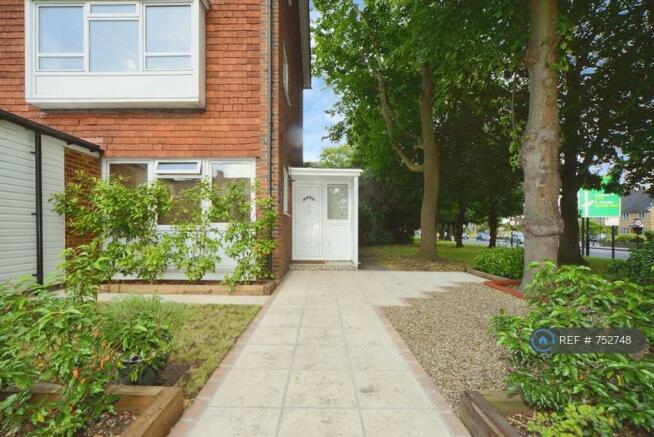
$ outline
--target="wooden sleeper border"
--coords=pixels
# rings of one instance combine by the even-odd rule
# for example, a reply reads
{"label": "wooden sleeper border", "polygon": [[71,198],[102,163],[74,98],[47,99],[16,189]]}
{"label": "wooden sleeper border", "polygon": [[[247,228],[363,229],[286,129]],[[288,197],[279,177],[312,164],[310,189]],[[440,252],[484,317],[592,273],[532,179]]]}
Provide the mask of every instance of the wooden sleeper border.
{"label": "wooden sleeper border", "polygon": [[[178,387],[144,386],[136,386],[116,385],[111,387],[111,393],[119,397],[115,405],[117,411],[129,411],[135,415],[134,421],[121,433],[119,437],[166,437],[183,413],[183,400],[182,389]],[[46,399],[54,399],[58,397],[58,386],[50,384],[39,384],[34,388],[32,400],[36,401]]]}
{"label": "wooden sleeper border", "polygon": [[271,295],[277,285],[275,281],[267,281],[259,283],[244,285],[237,285],[233,291],[226,284],[187,284],[181,283],[177,284],[157,283],[153,284],[143,283],[132,283],[128,282],[102,284],[100,288],[100,292],[106,293],[163,294],[178,294],[201,295],[225,295],[248,296],[266,296]]}
{"label": "wooden sleeper border", "polygon": [[468,429],[472,437],[521,437],[521,433],[516,430],[505,418],[503,414],[510,415],[518,413],[528,413],[532,411],[524,402],[520,395],[509,395],[503,392],[495,392],[489,391],[485,392],[471,391],[465,391],[462,397],[461,412],[461,418]]}

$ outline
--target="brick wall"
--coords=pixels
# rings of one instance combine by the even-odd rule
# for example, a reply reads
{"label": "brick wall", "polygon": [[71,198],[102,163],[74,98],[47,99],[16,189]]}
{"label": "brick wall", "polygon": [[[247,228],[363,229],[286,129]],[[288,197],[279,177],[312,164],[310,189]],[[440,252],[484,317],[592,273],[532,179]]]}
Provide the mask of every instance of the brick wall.
{"label": "brick wall", "polygon": [[[81,171],[91,176],[100,177],[100,158],[87,153],[66,147],[64,154],[64,163],[65,185],[67,186],[71,183],[76,181],[77,174]],[[70,230],[68,223],[66,223],[65,238],[65,244],[66,248],[71,247],[75,247],[81,244],[88,242],[88,238],[81,237]]]}
{"label": "brick wall", "polygon": [[[274,31],[274,39],[276,64],[273,90],[276,102],[275,109],[273,113],[274,122],[277,127],[273,141],[281,146],[275,149],[273,161],[273,185],[278,188],[274,193],[280,219],[276,231],[276,239],[279,245],[273,257],[273,269],[278,277],[287,272],[292,255],[292,192],[288,193],[289,205],[288,215],[283,213],[283,180],[284,168],[302,165],[302,141],[303,103],[301,47],[299,27],[299,10],[297,2],[279,1],[275,10],[275,22],[278,26]],[[289,70],[289,89],[288,99],[282,82],[282,72],[283,48],[285,48]],[[289,191],[292,187],[289,182]]]}
{"label": "brick wall", "polygon": [[[280,185],[282,170],[288,164],[290,155],[295,166],[301,164],[302,156],[301,131],[302,121],[302,82],[297,1],[290,7],[287,0],[209,0],[211,8],[206,15],[206,105],[204,110],[145,110],[43,111],[26,103],[24,87],[24,0],[0,0],[0,108],[53,127],[100,145],[107,157],[254,157],[257,163],[257,177],[262,188],[268,189],[268,139],[272,128],[273,146],[273,195],[281,218],[274,233],[280,245],[273,257],[274,272],[279,277],[286,272],[290,257],[291,219],[282,214]],[[273,126],[268,123],[269,99],[268,81],[269,1],[273,1]],[[280,84],[281,40],[285,42],[290,69],[291,106],[287,103]]]}

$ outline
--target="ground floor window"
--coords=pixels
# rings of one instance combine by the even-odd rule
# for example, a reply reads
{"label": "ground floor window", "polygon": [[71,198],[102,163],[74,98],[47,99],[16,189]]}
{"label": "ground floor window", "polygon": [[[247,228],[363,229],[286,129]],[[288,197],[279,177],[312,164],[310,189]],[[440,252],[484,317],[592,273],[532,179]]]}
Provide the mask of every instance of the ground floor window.
{"label": "ground floor window", "polygon": [[129,187],[133,188],[145,182],[159,180],[169,188],[173,197],[176,201],[172,211],[164,216],[159,217],[159,225],[169,226],[176,221],[183,220],[185,215],[190,215],[191,208],[203,208],[209,205],[192,205],[182,204],[180,200],[184,191],[191,188],[202,180],[208,180],[216,191],[227,189],[230,184],[241,183],[247,187],[245,196],[249,198],[251,206],[250,217],[254,214],[254,199],[255,163],[254,159],[212,159],[165,160],[147,159],[108,159],[104,161],[103,175],[108,178],[116,178]]}

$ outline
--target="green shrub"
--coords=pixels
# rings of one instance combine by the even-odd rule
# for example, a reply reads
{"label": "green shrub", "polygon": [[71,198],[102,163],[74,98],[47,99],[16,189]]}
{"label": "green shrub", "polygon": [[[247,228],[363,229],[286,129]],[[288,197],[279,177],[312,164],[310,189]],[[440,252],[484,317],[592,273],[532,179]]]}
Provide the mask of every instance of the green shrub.
{"label": "green shrub", "polygon": [[184,309],[181,304],[171,303],[166,303],[156,296],[148,297],[133,296],[119,301],[114,304],[107,305],[101,310],[102,316],[101,329],[104,337],[112,347],[119,351],[123,360],[130,360],[136,356],[140,361],[130,366],[130,379],[135,382],[146,368],[161,369],[166,365],[168,356],[173,346],[173,327],[180,325],[184,318]]}
{"label": "green shrub", "polygon": [[[50,436],[55,435],[72,435],[90,419],[96,419],[103,413],[112,410],[115,399],[107,390],[108,384],[116,379],[118,357],[103,338],[98,328],[100,321],[95,302],[67,297],[61,298],[30,281],[0,284],[0,380],[0,388],[13,388],[16,392],[0,402],[0,433],[17,433],[24,436],[24,426],[30,424],[28,435]],[[51,383],[61,386],[60,399],[30,403],[33,385],[37,383]]]}
{"label": "green shrub", "polygon": [[[65,271],[72,271],[67,280],[80,279],[74,275],[93,275],[95,283],[99,284],[119,274],[126,276],[132,275],[153,283],[171,266],[183,271],[189,280],[201,280],[208,273],[216,271],[221,259],[221,249],[236,262],[235,270],[224,279],[229,285],[269,276],[266,260],[276,246],[272,233],[277,217],[272,199],[267,196],[256,196],[256,217],[251,217],[252,188],[249,183],[231,183],[221,189],[214,188],[208,179],[203,180],[173,198],[168,188],[160,182],[143,184],[135,188],[128,188],[120,179],[104,180],[78,174],[79,182],[69,184],[64,192],[53,195],[55,210],[66,217],[71,229],[79,235],[91,238],[89,243],[66,252],[67,263]],[[160,217],[165,217],[172,227],[171,232],[161,232],[156,228]]]}
{"label": "green shrub", "polygon": [[523,276],[524,252],[522,248],[494,248],[492,249],[486,249],[480,252],[474,259],[474,264],[475,268],[481,271],[495,275],[511,279],[519,279]]}
{"label": "green shrub", "polygon": [[580,437],[591,436],[606,437],[610,437],[614,435],[615,421],[611,414],[607,412],[604,407],[598,407],[590,405],[581,405],[569,404],[562,412],[544,413],[537,413],[534,418],[528,425],[528,431],[542,437],[559,437],[563,436]]}
{"label": "green shrub", "polygon": [[630,281],[642,285],[654,285],[654,241],[648,241],[642,245],[640,249],[632,250],[629,258],[625,261],[614,261],[610,263],[608,271],[609,277],[615,280],[621,280]]}
{"label": "green shrub", "polygon": [[630,234],[620,234],[616,235],[615,240],[617,242],[636,242],[636,234],[628,233]]}
{"label": "green shrub", "polygon": [[493,319],[492,325],[500,344],[509,351],[511,364],[515,370],[507,377],[510,388],[521,393],[528,404],[544,410],[560,411],[568,404],[590,404],[605,408],[620,423],[628,423],[654,431],[654,358],[651,351],[639,356],[616,354],[538,354],[531,349],[529,339],[532,332],[539,328],[582,327],[631,327],[641,330],[651,344],[654,340],[654,294],[651,289],[625,281],[611,281],[593,273],[586,267],[564,266],[557,269],[553,263],[545,263],[525,291],[532,310],[525,316],[508,316],[501,314]]}

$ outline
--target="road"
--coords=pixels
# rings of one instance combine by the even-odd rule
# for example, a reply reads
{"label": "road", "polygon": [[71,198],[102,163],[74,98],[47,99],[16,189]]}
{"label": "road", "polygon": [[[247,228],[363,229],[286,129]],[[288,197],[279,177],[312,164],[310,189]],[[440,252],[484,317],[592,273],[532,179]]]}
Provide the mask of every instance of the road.
{"label": "road", "polygon": [[[591,246],[590,251],[590,256],[594,257],[607,258],[611,258],[611,247],[595,247]],[[615,254],[615,258],[625,260],[629,257],[630,251],[627,249],[616,248]],[[473,244],[478,245],[486,245],[489,243],[486,241],[479,241],[470,239],[464,241],[464,244],[471,245]],[[497,239],[497,247],[506,247],[510,245],[508,240],[501,240]]]}

